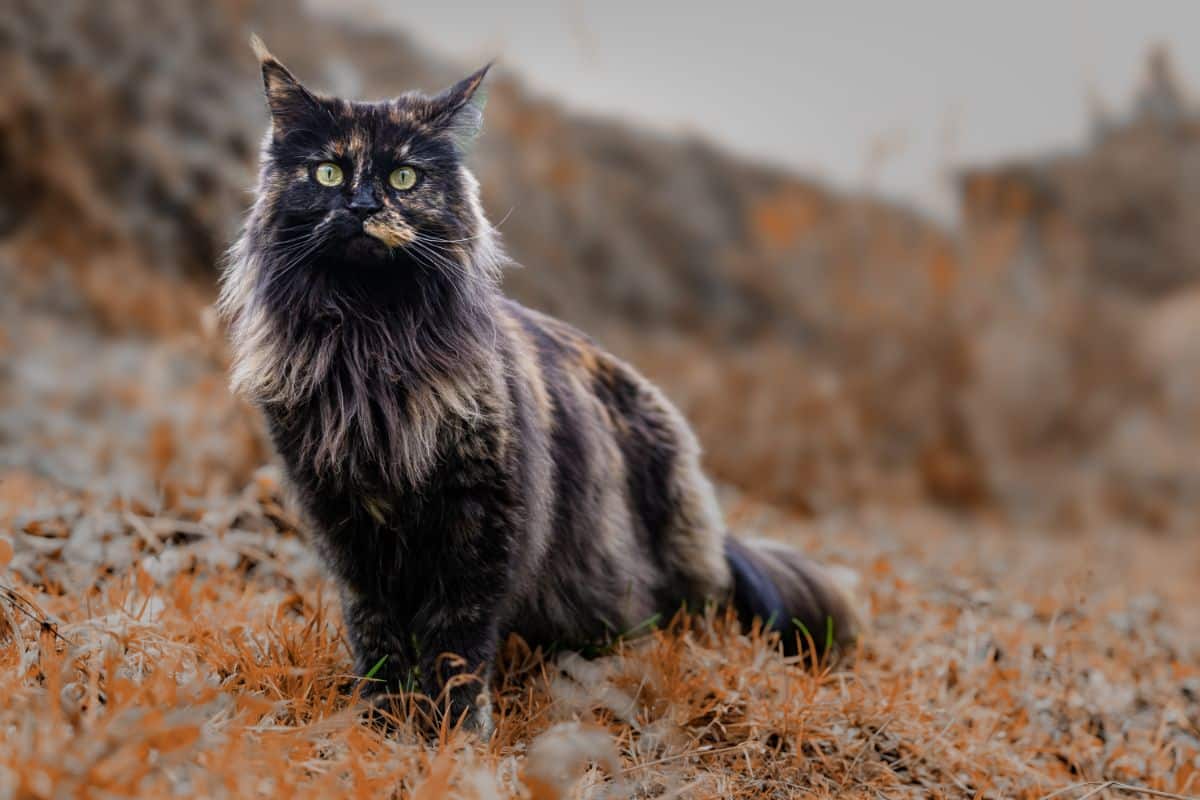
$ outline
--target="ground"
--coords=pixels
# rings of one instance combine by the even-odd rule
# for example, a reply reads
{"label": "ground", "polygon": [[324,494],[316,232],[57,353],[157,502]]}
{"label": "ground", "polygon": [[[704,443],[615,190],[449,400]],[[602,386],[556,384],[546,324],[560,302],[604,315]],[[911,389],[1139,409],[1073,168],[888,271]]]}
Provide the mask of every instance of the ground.
{"label": "ground", "polygon": [[215,333],[154,340],[107,337],[28,313],[2,330],[0,401],[0,795],[10,797],[286,796],[291,797],[1068,797],[1133,796],[1132,785],[1168,796],[1200,794],[1200,539],[1112,527],[1076,532],[913,508],[869,509],[817,518],[793,516],[728,489],[722,497],[737,531],[778,537],[858,573],[860,606],[868,624],[854,664],[837,668],[785,659],[760,637],[715,614],[683,619],[592,660],[567,655],[548,660],[511,640],[501,662],[496,735],[485,745],[453,729],[426,745],[405,722],[391,738],[361,722],[340,622],[336,598],[283,502],[279,482],[250,411],[227,396]]}

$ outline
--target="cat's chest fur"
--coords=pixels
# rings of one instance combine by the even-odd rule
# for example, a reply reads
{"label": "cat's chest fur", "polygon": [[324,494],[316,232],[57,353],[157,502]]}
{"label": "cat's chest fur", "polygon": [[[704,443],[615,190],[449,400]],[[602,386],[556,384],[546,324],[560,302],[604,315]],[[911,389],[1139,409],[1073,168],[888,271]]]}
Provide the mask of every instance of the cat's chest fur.
{"label": "cat's chest fur", "polygon": [[[308,398],[291,406],[269,405],[264,407],[275,444],[285,461],[290,478],[302,489],[336,500],[342,511],[353,514],[354,521],[393,527],[412,520],[435,499],[503,479],[507,435],[501,415],[477,381],[447,380],[410,384],[381,375],[351,383],[335,373],[328,380],[314,385]],[[325,451],[336,446],[338,459],[327,458]]]}
{"label": "cat's chest fur", "polygon": [[[454,397],[412,397],[413,393],[436,391],[431,387],[407,387],[401,384],[361,387],[372,395],[364,399],[377,419],[365,428],[356,426],[335,434],[343,437],[340,466],[318,458],[311,442],[331,436],[330,409],[351,401],[342,393],[346,387],[337,382],[329,386],[315,385],[313,395],[297,407],[264,407],[274,441],[305,513],[312,519],[317,545],[343,582],[365,593],[381,593],[399,602],[397,610],[414,616],[431,601],[427,583],[454,564],[478,558],[482,550],[498,545],[478,536],[468,540],[458,532],[478,529],[460,522],[499,505],[510,506],[514,496],[507,434],[499,409],[485,398],[476,397],[466,407]],[[389,412],[379,408],[380,402],[396,403]],[[415,447],[429,448],[418,456],[411,451]],[[418,436],[418,441],[405,441],[406,436]]]}
{"label": "cat's chest fur", "polygon": [[492,358],[475,347],[431,347],[398,326],[347,322],[330,329],[312,325],[308,348],[294,365],[296,391],[288,392],[286,402],[264,403],[275,442],[297,480],[319,483],[326,489],[348,484],[360,491],[390,493],[402,489],[420,490],[429,483],[435,469],[457,449],[469,454],[495,445],[500,409],[496,408]]}

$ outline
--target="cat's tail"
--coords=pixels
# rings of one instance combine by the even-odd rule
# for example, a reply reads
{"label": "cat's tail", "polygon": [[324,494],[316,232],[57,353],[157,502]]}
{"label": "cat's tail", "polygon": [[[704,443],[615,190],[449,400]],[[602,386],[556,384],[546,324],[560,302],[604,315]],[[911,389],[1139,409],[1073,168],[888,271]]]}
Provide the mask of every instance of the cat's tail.
{"label": "cat's tail", "polygon": [[808,560],[796,550],[782,543],[765,539],[743,539],[727,536],[725,540],[725,555],[733,576],[733,604],[743,626],[749,626],[756,617],[768,628],[778,631],[784,651],[788,655],[814,651],[818,659],[835,659],[851,654],[860,632],[860,623],[851,598],[853,572],[845,576]]}

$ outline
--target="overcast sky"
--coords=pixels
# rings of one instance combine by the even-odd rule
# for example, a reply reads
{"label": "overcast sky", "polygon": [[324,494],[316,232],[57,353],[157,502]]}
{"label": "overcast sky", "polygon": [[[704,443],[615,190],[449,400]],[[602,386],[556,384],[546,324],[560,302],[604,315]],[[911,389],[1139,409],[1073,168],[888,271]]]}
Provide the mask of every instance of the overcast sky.
{"label": "overcast sky", "polygon": [[415,34],[427,46],[468,67],[494,56],[538,90],[581,109],[612,113],[663,129],[696,131],[739,152],[775,162],[841,186],[882,190],[945,216],[954,205],[943,178],[947,164],[986,161],[1071,145],[1086,138],[1088,88],[1110,105],[1123,109],[1143,73],[1145,53],[1154,42],[1168,43],[1184,81],[1200,88],[1200,1],[1181,0],[1008,0],[1002,3],[925,0],[862,2],[782,2],[747,0],[709,4],[692,0],[522,0],[495,2],[353,0]]}

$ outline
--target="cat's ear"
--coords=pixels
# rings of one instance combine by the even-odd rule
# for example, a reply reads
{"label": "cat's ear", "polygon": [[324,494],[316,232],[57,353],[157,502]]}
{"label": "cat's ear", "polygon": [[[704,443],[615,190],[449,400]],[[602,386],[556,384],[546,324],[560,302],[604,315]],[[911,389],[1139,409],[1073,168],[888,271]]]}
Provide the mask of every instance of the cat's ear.
{"label": "cat's ear", "polygon": [[493,64],[489,63],[476,72],[432,98],[430,105],[430,123],[436,127],[448,131],[460,148],[465,150],[481,131],[483,122],[483,110],[486,100],[486,93],[482,88],[483,81]]}
{"label": "cat's ear", "polygon": [[250,43],[260,63],[264,85],[264,91],[272,119],[277,128],[285,128],[299,123],[312,115],[321,111],[320,103],[267,48],[258,35],[252,35]]}

